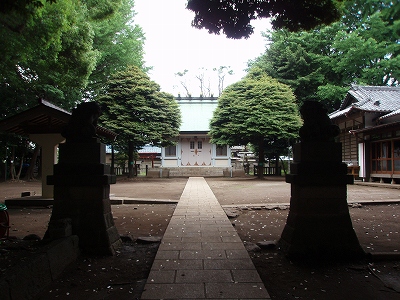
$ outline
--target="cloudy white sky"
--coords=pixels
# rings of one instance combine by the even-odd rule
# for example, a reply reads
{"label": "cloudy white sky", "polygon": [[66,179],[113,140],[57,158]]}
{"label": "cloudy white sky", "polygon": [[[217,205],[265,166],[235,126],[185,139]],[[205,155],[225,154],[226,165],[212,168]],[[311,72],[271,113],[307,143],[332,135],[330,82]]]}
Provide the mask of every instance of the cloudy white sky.
{"label": "cloudy white sky", "polygon": [[[154,67],[150,73],[151,79],[158,83],[163,91],[176,95],[185,95],[185,90],[179,82],[179,78],[173,74],[189,70],[186,81],[190,88],[190,93],[194,96],[200,95],[198,80],[194,77],[199,74],[201,68],[211,70],[220,66],[230,66],[235,75],[226,76],[225,86],[240,80],[245,74],[244,70],[247,66],[247,61],[256,57],[264,52],[266,43],[260,32],[267,30],[269,23],[266,19],[258,20],[252,23],[255,28],[255,33],[248,39],[236,40],[228,39],[222,35],[213,35],[204,30],[196,29],[190,26],[194,13],[186,9],[186,0],[135,0],[135,10],[137,14],[134,22],[142,27],[146,37],[145,48],[145,57],[146,65]],[[212,88],[214,94],[217,95],[217,75],[213,78],[208,75],[215,84]]]}

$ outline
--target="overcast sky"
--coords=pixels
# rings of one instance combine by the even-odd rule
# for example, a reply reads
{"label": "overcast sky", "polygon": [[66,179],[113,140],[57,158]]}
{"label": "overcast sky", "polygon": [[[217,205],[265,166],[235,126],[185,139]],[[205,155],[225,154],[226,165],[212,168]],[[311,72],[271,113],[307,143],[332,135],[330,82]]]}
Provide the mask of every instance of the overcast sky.
{"label": "overcast sky", "polygon": [[[186,0],[135,0],[135,10],[137,14],[134,22],[142,27],[146,38],[145,47],[145,56],[146,66],[154,67],[150,73],[151,79],[161,85],[161,89],[176,96],[180,93],[184,97],[185,91],[179,82],[179,78],[173,74],[189,69],[187,84],[189,84],[192,96],[200,96],[200,91],[198,81],[194,76],[199,74],[201,68],[211,70],[220,66],[230,66],[235,75],[225,77],[225,86],[240,80],[245,74],[244,70],[247,66],[247,60],[256,58],[264,52],[266,43],[260,31],[266,31],[269,25],[268,19],[258,20],[251,24],[255,27],[255,33],[248,39],[237,40],[229,39],[222,35],[213,35],[204,30],[196,29],[190,26],[194,13],[186,9]],[[217,97],[217,75],[214,76],[212,89]]]}

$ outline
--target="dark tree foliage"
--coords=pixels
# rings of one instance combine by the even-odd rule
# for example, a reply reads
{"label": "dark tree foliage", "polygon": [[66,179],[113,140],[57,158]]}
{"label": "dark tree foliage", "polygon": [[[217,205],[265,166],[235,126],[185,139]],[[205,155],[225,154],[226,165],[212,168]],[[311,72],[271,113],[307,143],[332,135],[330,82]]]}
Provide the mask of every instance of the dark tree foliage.
{"label": "dark tree foliage", "polygon": [[318,25],[331,23],[340,17],[340,13],[338,1],[332,0],[253,0],[249,1],[237,0],[228,0],[224,1],[218,0],[189,0],[186,8],[196,13],[191,25],[200,29],[205,28],[211,33],[218,34],[222,31],[228,38],[248,38],[253,32],[253,28],[250,24],[250,21],[260,18],[272,18],[272,24],[275,29],[286,28],[292,31],[307,30],[313,28]]}
{"label": "dark tree foliage", "polygon": [[165,146],[173,144],[172,139],[179,134],[179,127],[181,121],[179,107],[173,96],[160,91],[160,86],[153,81],[137,66],[130,66],[123,71],[117,72],[110,78],[105,94],[98,98],[98,102],[102,107],[103,114],[100,119],[102,125],[116,132],[118,135],[115,145],[118,151],[128,153],[129,159],[129,176],[132,177],[133,153],[147,144],[161,146]]}

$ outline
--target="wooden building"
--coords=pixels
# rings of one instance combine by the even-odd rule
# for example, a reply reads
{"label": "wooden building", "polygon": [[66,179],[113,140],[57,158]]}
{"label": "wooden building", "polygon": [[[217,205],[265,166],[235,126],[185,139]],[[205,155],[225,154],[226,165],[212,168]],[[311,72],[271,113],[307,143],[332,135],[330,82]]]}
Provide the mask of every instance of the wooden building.
{"label": "wooden building", "polygon": [[365,181],[375,181],[396,183],[400,181],[400,87],[378,86],[360,86],[354,85],[348,92],[339,109],[329,115],[332,121],[339,126],[340,130],[338,141],[342,143],[342,153],[343,161],[347,163],[350,171],[360,178]]}

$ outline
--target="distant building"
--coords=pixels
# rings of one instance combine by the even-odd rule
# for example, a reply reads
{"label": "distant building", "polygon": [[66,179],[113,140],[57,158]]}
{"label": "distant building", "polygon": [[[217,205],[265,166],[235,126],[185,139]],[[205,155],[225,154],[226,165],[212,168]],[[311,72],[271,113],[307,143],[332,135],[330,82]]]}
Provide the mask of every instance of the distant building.
{"label": "distant building", "polygon": [[339,109],[329,115],[332,121],[340,127],[340,134],[338,139],[342,144],[342,155],[343,161],[347,163],[350,170],[365,181],[376,181],[396,183],[400,182],[400,87],[378,86],[360,86],[354,85],[348,92]]}
{"label": "distant building", "polygon": [[157,165],[158,166],[160,165],[161,149],[162,148],[154,146],[148,145],[147,145],[143,147],[138,151],[139,157],[138,161],[139,160],[142,166],[140,167],[145,167],[146,165],[149,167],[153,168]]}
{"label": "distant building", "polygon": [[180,127],[180,133],[176,140],[177,144],[173,146],[162,148],[161,155],[161,167],[170,169],[170,176],[183,176],[193,174],[205,176],[209,175],[214,176],[223,175],[223,170],[231,167],[231,154],[230,149],[227,144],[221,147],[210,143],[209,130],[209,124],[219,100],[215,97],[176,97],[178,103],[181,111],[182,123]]}

